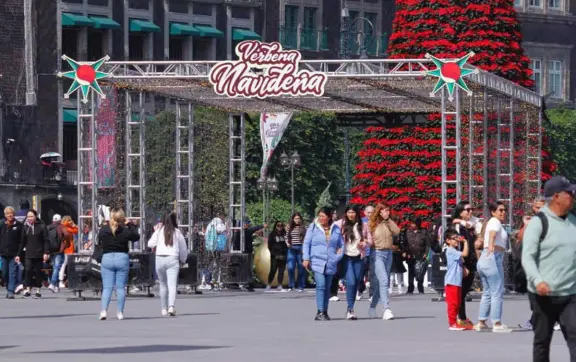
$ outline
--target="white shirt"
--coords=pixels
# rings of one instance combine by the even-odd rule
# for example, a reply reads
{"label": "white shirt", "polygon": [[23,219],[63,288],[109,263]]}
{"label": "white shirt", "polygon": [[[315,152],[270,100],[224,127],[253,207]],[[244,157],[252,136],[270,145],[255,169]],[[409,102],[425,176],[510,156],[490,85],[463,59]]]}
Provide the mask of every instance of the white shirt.
{"label": "white shirt", "polygon": [[344,253],[348,256],[353,257],[360,255],[361,253],[360,249],[358,247],[359,242],[362,240],[362,236],[360,232],[358,230],[358,224],[356,223],[353,228],[354,238],[354,240],[349,242],[345,242],[345,249]]}
{"label": "white shirt", "polygon": [[485,231],[484,236],[484,248],[488,248],[489,244],[489,237],[491,230],[496,232],[494,244],[495,246],[499,246],[506,250],[506,243],[507,245],[508,233],[504,229],[500,221],[497,218],[493,217],[488,221]]}
{"label": "white shirt", "polygon": [[188,255],[188,251],[185,239],[183,235],[180,230],[176,229],[173,236],[173,246],[168,246],[165,244],[164,231],[162,226],[153,233],[151,238],[148,242],[148,248],[156,248],[156,256],[174,256],[178,258],[181,263],[186,263]]}

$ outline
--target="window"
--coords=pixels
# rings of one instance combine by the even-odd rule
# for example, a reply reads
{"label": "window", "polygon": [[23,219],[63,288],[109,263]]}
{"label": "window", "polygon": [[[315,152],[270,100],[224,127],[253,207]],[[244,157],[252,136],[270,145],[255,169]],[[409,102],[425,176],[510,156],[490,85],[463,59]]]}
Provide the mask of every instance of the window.
{"label": "window", "polygon": [[286,5],[285,10],[285,27],[288,29],[297,29],[299,20],[298,21],[299,11],[299,7],[297,6],[290,5]]}
{"label": "window", "polygon": [[193,14],[197,15],[212,16],[212,11],[213,7],[211,4],[197,3],[193,3]]}
{"label": "window", "polygon": [[195,38],[193,44],[193,54],[194,60],[214,60],[212,50],[212,40],[200,38],[198,39]]}
{"label": "window", "polygon": [[542,3],[541,0],[528,0],[529,2],[529,6],[532,7],[542,7]]}
{"label": "window", "polygon": [[169,11],[175,13],[180,13],[187,14],[188,12],[188,7],[189,3],[181,0],[170,0],[169,5]]}
{"label": "window", "polygon": [[232,7],[231,12],[231,14],[232,18],[241,19],[250,19],[251,9],[247,7]]}
{"label": "window", "polygon": [[178,60],[176,61],[184,60],[184,42],[185,42],[184,38],[172,37],[170,37],[169,51],[169,55],[171,60]]}
{"label": "window", "polygon": [[562,77],[563,79],[562,70],[562,61],[555,60],[551,60],[549,63],[548,74],[549,78],[548,91],[553,92],[552,97],[555,98],[563,98],[563,86]]}
{"label": "window", "polygon": [[89,29],[88,32],[87,48],[88,54],[88,61],[95,61],[100,59],[105,56],[104,47],[104,34],[101,30]]}
{"label": "window", "polygon": [[66,161],[77,160],[77,125],[75,124],[65,123],[63,127],[63,160]]}
{"label": "window", "polygon": [[562,1],[560,0],[549,0],[548,3],[548,7],[555,10],[560,10],[562,6]]}
{"label": "window", "polygon": [[367,34],[371,34],[372,30],[374,33],[377,31],[378,27],[378,14],[376,13],[365,12],[364,17],[372,24],[373,28],[371,29],[368,23],[366,21],[364,25],[365,29],[364,30]]}
{"label": "window", "polygon": [[[78,59],[78,31],[75,29],[62,28],[62,54],[67,56],[73,59]],[[65,92],[69,89],[73,82],[71,79],[66,78],[62,78],[63,89]],[[76,93],[73,94],[75,95],[71,95],[71,98],[76,99]]]}
{"label": "window", "polygon": [[139,34],[130,34],[129,39],[129,60],[144,60],[145,37],[145,35]]}
{"label": "window", "polygon": [[99,6],[108,7],[109,3],[109,0],[88,0],[88,5]]}
{"label": "window", "polygon": [[316,24],[317,14],[317,8],[305,7],[304,10],[304,28],[312,30],[317,28]]}
{"label": "window", "polygon": [[535,84],[534,87],[534,91],[539,94],[541,94],[542,84],[542,77],[541,60],[532,60],[532,69],[533,73],[532,78],[533,79]]}
{"label": "window", "polygon": [[522,0],[515,0],[514,3],[515,6],[521,6],[522,4]]}
{"label": "window", "polygon": [[133,9],[137,9],[148,10],[149,8],[149,1],[147,0],[129,0],[129,8]]}
{"label": "window", "polygon": [[83,2],[83,0],[63,0],[63,2],[68,3],[82,4]]}

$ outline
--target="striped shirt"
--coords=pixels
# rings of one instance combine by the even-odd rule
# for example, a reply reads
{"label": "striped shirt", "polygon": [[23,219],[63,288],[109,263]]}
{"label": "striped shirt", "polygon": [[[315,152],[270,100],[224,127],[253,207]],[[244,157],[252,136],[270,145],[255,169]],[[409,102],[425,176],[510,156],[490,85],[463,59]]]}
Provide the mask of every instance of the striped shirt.
{"label": "striped shirt", "polygon": [[290,235],[290,239],[291,245],[302,245],[303,241],[301,230],[302,226],[301,225],[297,225],[291,230],[287,230]]}

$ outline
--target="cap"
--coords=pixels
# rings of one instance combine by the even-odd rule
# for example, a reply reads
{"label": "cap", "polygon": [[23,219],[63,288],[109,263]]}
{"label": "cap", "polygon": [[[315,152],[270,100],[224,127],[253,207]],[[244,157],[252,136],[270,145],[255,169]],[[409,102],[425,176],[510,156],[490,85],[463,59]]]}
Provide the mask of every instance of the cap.
{"label": "cap", "polygon": [[58,222],[62,220],[60,219],[62,219],[60,214],[54,214],[53,218],[52,219],[53,222]]}
{"label": "cap", "polygon": [[571,183],[566,177],[562,176],[554,176],[545,183],[544,188],[544,197],[550,197],[556,194],[564,191],[571,192],[576,192],[576,185]]}

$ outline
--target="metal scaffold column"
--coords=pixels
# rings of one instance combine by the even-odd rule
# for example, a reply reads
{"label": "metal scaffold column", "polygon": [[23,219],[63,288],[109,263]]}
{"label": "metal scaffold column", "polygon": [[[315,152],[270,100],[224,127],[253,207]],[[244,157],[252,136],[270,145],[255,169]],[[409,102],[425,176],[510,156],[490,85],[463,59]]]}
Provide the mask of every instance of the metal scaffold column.
{"label": "metal scaffold column", "polygon": [[[139,92],[138,116],[133,118],[133,111],[131,93],[126,91],[126,174],[126,217],[130,219],[135,219],[139,221],[140,231],[142,236],[145,229],[145,119],[144,96],[143,92]],[[139,250],[133,251],[142,251],[142,245],[139,245]],[[137,172],[134,171],[137,167]]]}
{"label": "metal scaffold column", "polygon": [[183,114],[181,102],[176,102],[176,206],[176,213],[179,227],[186,238],[188,242],[189,249],[193,251],[192,231],[194,218],[193,213],[193,199],[194,195],[193,188],[194,177],[193,173],[194,167],[194,108],[191,102],[188,102],[185,114]]}
{"label": "metal scaffold column", "polygon": [[514,162],[513,153],[513,104],[512,100],[510,106],[511,106],[510,113],[508,117],[503,113],[503,106],[501,100],[497,99],[497,136],[496,175],[496,199],[502,202],[507,206],[508,216],[508,221],[506,225],[511,229],[513,226],[512,217],[513,219],[513,166]]}
{"label": "metal scaffold column", "polygon": [[484,154],[483,149],[483,135],[482,128],[483,122],[480,114],[476,114],[475,109],[476,96],[474,95],[470,100],[469,123],[468,156],[469,160],[468,181],[468,192],[469,202],[476,207],[484,203],[484,199],[483,194],[484,184],[479,182],[482,177],[484,167],[482,167]]}
{"label": "metal scaffold column", "polygon": [[234,250],[234,243],[230,242],[230,253],[241,252],[245,249],[245,234],[243,231],[243,225],[245,217],[245,114],[229,114],[229,158],[230,162],[229,167],[229,213],[228,217],[231,222],[230,233],[239,232],[240,240],[240,250]]}
{"label": "metal scaffold column", "polygon": [[[78,97],[77,105],[78,109],[77,124],[77,153],[78,161],[77,184],[78,210],[78,225],[83,225],[87,221],[91,222],[92,228],[92,235],[96,236],[98,232],[97,217],[97,195],[98,185],[96,168],[97,164],[96,160],[97,154],[96,122],[94,114],[95,104],[94,94],[91,92],[89,102],[85,104],[81,102],[80,97]],[[78,227],[78,240],[82,241],[82,227]],[[77,250],[82,250],[79,244]],[[93,243],[91,248],[93,249]]]}
{"label": "metal scaffold column", "polygon": [[[442,206],[442,223],[444,232],[447,227],[447,221],[450,216],[448,201],[449,197],[448,188],[452,185],[454,188],[455,202],[450,204],[455,204],[460,201],[461,189],[461,130],[460,99],[460,93],[457,87],[454,91],[455,111],[448,111],[446,101],[447,97],[445,88],[441,92],[441,151],[442,163],[441,170],[442,174],[441,193],[442,198],[441,202]],[[449,141],[448,122],[453,122],[455,131],[453,142]],[[449,152],[454,154],[454,166],[449,168]],[[455,175],[449,177],[449,169],[454,170]]]}
{"label": "metal scaffold column", "polygon": [[541,109],[538,114],[537,122],[533,121],[530,113],[528,110],[525,115],[526,131],[526,164],[525,173],[526,177],[525,184],[526,191],[525,192],[526,197],[532,200],[540,195],[542,191],[542,183],[541,179],[542,165],[542,113]]}

